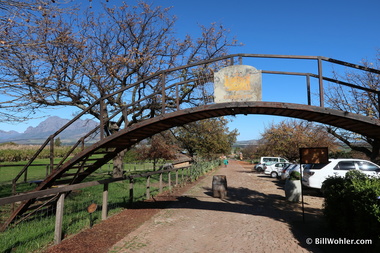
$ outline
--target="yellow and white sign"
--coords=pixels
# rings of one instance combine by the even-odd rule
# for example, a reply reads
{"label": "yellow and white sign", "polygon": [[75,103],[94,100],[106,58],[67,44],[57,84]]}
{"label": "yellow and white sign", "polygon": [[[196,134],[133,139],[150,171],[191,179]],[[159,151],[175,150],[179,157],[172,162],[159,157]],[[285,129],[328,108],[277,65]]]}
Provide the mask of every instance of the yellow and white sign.
{"label": "yellow and white sign", "polygon": [[217,103],[231,102],[254,101],[261,101],[262,97],[262,82],[261,73],[262,72],[251,66],[245,65],[232,65],[234,66],[229,66],[222,69],[218,72],[214,74],[214,93],[215,99],[213,100]]}

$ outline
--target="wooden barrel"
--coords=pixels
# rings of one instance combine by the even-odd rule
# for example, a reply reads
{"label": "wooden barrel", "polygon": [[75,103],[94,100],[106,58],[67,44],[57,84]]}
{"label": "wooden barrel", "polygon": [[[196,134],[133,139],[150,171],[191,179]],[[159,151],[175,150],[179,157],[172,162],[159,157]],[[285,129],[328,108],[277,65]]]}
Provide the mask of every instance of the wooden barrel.
{"label": "wooden barrel", "polygon": [[225,175],[214,175],[213,178],[212,187],[213,197],[217,197],[223,199],[227,196],[227,180]]}

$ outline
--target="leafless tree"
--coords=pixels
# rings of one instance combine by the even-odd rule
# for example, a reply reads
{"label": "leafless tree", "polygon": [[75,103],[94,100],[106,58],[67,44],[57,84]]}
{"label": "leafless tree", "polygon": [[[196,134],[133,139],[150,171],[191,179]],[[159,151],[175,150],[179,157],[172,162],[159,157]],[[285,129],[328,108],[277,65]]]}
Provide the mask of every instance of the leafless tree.
{"label": "leafless tree", "polygon": [[[2,17],[8,22],[2,22],[0,40],[0,90],[1,94],[0,111],[15,119],[20,115],[24,116],[46,107],[59,106],[75,107],[81,112],[99,98],[112,93],[160,71],[206,59],[225,55],[229,47],[236,44],[236,40],[228,38],[228,31],[222,26],[215,23],[208,27],[200,26],[201,35],[197,39],[189,35],[179,39],[175,32],[176,17],[169,15],[170,8],[156,7],[141,1],[135,6],[131,6],[124,2],[121,6],[108,7],[111,4],[103,3],[101,10],[59,3],[46,2],[37,6],[30,11],[17,13],[6,11]],[[105,102],[106,110],[101,113],[99,107],[94,107],[88,112],[99,120],[102,114],[106,119],[114,111],[129,103],[139,100],[143,97],[160,89],[160,77],[156,79],[141,83],[133,88],[114,96],[110,96]],[[130,125],[145,118],[153,117],[161,110],[159,98],[153,97],[145,103],[133,108],[128,112],[131,116]],[[191,92],[202,84],[195,82],[181,88],[179,92],[179,103],[201,103],[203,97]],[[182,72],[183,79],[190,78],[196,71]],[[175,98],[166,97],[168,105],[175,104]],[[30,2],[41,3],[45,1],[30,0]],[[167,76],[168,81],[173,77]]]}
{"label": "leafless tree", "polygon": [[[31,40],[21,37],[26,35],[19,34],[19,38],[12,37],[10,26],[17,30],[19,26],[25,26],[25,30],[32,27],[31,21],[37,22],[36,18],[48,15],[55,15],[53,13],[59,10],[55,4],[56,1],[52,0],[0,0],[0,33],[1,31],[0,40],[0,53],[2,56],[11,50],[9,48],[20,46],[25,47],[30,46]],[[19,114],[16,112],[24,111],[22,107],[18,107],[17,104],[13,104],[17,101],[17,97],[16,93],[8,95],[8,91],[6,89],[9,85],[2,85],[0,93],[2,95],[0,102],[0,119],[4,121],[21,121],[29,118],[29,115],[25,114]],[[6,78],[7,72],[3,69],[7,67],[5,64],[1,69],[1,76]],[[14,110],[7,110],[12,109]]]}
{"label": "leafless tree", "polygon": [[[370,117],[375,119],[379,119],[380,110],[379,97],[377,93],[365,91],[340,85],[335,85],[328,88],[326,94],[329,106],[335,109],[346,111]],[[375,162],[379,162],[380,146],[380,140],[373,139],[369,137],[329,126],[327,126],[328,131],[339,140],[349,146],[352,150],[360,152],[366,155],[371,160]],[[378,74],[367,72],[349,71],[344,74],[344,78],[346,82],[354,84],[358,86],[375,90],[380,90],[380,75]],[[380,69],[380,51],[378,51],[377,58],[374,64],[364,59],[363,65],[371,68]]]}
{"label": "leafless tree", "polygon": [[[8,100],[1,102],[3,108],[14,109],[15,113],[20,110],[33,112],[34,110],[50,106],[74,106],[82,110],[98,98],[111,93],[152,74],[158,71],[193,62],[223,55],[233,42],[228,40],[226,29],[216,24],[207,27],[201,27],[201,38],[193,38],[189,35],[182,39],[177,38],[174,31],[175,17],[169,16],[167,8],[157,7],[141,2],[136,6],[129,6],[125,3],[119,7],[108,8],[105,4],[101,13],[86,9],[83,13],[63,12],[58,9],[49,9],[30,20],[14,18],[2,26],[0,67],[2,73],[0,85],[3,94],[8,96]],[[156,83],[143,83],[127,96],[110,97],[107,103],[108,108],[117,108],[126,102],[125,98],[136,100],[158,88]],[[190,92],[184,92],[181,97],[183,102],[192,100],[187,96]],[[135,114],[136,119],[147,108],[140,108]],[[94,109],[90,113],[99,118],[99,112]]]}

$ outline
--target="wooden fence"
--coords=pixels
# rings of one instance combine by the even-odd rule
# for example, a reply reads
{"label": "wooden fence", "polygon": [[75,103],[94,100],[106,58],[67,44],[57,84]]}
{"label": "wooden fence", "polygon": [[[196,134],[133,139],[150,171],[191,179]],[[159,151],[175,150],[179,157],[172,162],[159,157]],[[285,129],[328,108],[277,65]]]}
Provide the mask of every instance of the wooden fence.
{"label": "wooden fence", "polygon": [[153,175],[159,175],[159,193],[162,193],[164,188],[163,181],[163,174],[168,172],[168,181],[167,188],[172,189],[171,173],[175,173],[175,186],[179,186],[179,171],[182,170],[182,176],[181,181],[184,181],[184,170],[187,169],[187,175],[196,177],[204,173],[202,168],[201,171],[192,170],[195,172],[191,175],[192,171],[190,164],[184,166],[177,166],[166,169],[150,172],[130,175],[126,175],[122,177],[88,182],[70,185],[33,192],[22,193],[18,195],[0,198],[0,205],[13,204],[13,203],[50,195],[55,195],[59,196],[56,207],[56,215],[55,228],[54,243],[59,244],[62,239],[62,227],[64,203],[65,196],[70,192],[74,190],[85,188],[98,185],[103,185],[102,212],[102,220],[107,219],[108,209],[108,185],[113,182],[129,180],[130,185],[129,188],[129,203],[133,202],[133,196],[134,182],[136,178],[146,178],[146,197],[147,199],[151,198],[151,185],[150,180]]}

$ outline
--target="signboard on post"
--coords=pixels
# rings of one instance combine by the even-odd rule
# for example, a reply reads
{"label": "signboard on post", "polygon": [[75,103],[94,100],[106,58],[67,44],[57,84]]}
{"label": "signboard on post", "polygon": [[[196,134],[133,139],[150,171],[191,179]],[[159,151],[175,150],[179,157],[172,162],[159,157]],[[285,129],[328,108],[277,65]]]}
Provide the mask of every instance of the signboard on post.
{"label": "signboard on post", "polygon": [[300,162],[301,164],[322,163],[328,163],[328,148],[326,147],[322,147],[318,148],[300,148]]}
{"label": "signboard on post", "polygon": [[251,66],[245,65],[232,65],[224,68],[214,74],[214,89],[215,103],[234,102],[257,101],[261,101],[262,97],[262,77],[261,73],[262,72]]}
{"label": "signboard on post", "polygon": [[[302,177],[303,175],[302,164],[316,164],[323,163],[327,164],[328,162],[328,148],[326,147],[320,147],[316,148],[301,148],[299,149],[300,155],[300,176],[301,174],[300,181],[301,186],[302,184]],[[301,188],[301,193],[302,201],[301,199],[302,205],[303,221],[305,222],[304,200],[304,197],[302,187]]]}

